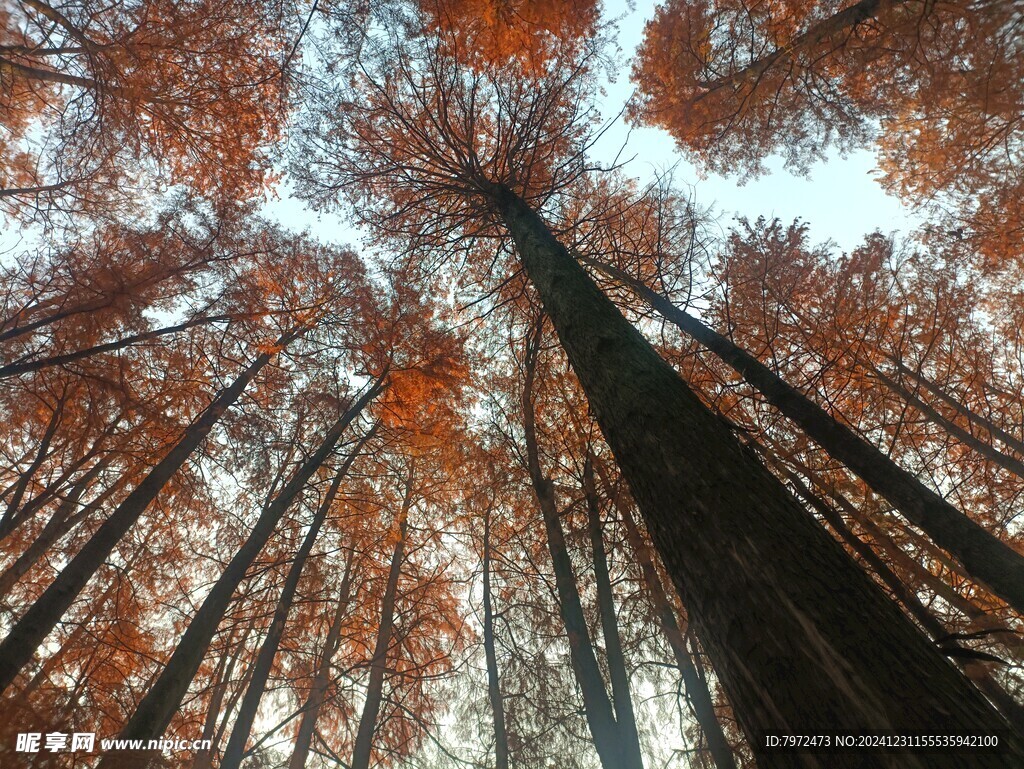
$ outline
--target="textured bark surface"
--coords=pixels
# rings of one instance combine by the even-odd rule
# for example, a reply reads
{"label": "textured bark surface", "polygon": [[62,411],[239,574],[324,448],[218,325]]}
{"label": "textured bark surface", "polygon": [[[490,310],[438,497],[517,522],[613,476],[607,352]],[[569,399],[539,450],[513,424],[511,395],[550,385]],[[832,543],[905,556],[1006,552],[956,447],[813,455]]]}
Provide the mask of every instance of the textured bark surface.
{"label": "textured bark surface", "polygon": [[[764,732],[776,730],[791,734],[827,734],[842,730],[945,734],[952,728],[964,733],[989,734],[1006,724],[993,708],[925,638],[809,514],[704,405],[591,280],[530,207],[506,188],[497,188],[494,205],[510,231],[524,267],[537,290],[606,439],[643,514],[656,547],[683,598],[762,769],[780,767],[863,767],[864,754],[781,753],[764,748]],[[965,756],[952,754],[877,754],[874,765],[888,769],[962,768]],[[1024,763],[1024,753],[1015,739],[1002,737],[1003,752],[970,755],[972,767],[1016,767]]]}
{"label": "textured bark surface", "polygon": [[902,512],[905,517],[926,532],[935,543],[956,557],[969,573],[985,583],[990,589],[1019,611],[1024,613],[1024,557],[967,516],[828,413],[782,379],[754,357],[644,285],[617,270],[599,265],[618,279],[622,279],[664,317],[716,355],[754,387],[776,408],[795,423],[833,457],[843,463]]}

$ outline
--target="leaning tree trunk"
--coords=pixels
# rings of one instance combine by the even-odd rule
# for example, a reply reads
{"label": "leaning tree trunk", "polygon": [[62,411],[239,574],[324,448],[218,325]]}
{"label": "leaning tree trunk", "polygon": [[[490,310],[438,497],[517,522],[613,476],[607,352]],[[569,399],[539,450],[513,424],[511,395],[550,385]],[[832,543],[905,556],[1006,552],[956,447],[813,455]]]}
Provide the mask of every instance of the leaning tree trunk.
{"label": "leaning tree trunk", "polygon": [[[200,445],[212,428],[257,374],[273,358],[274,352],[263,352],[228,387],[221,391],[184,433],[182,437],[111,514],[50,585],[17,622],[0,645],[0,692],[7,689],[91,578],[106,560],[117,544],[177,471]],[[280,349],[295,339],[302,331],[289,331],[277,341],[274,349]]]}
{"label": "leaning tree trunk", "polygon": [[[523,265],[551,319],[605,437],[642,512],[654,542],[679,591],[762,768],[863,767],[865,756],[854,753],[826,755],[768,750],[764,737],[769,731],[806,735],[875,730],[891,733],[991,733],[1006,723],[948,660],[942,656],[783,486],[699,399],[597,287],[526,202],[505,187],[496,186],[492,203],[514,240]],[[889,753],[877,756],[876,766],[895,769],[963,767],[963,756],[950,753],[922,755]],[[1024,762],[1024,748],[1008,735],[1000,753],[972,754],[975,767],[1014,767]]]}
{"label": "leaning tree trunk", "polygon": [[316,512],[304,539],[293,560],[275,608],[273,617],[254,664],[252,675],[239,709],[222,760],[221,769],[237,769],[242,762],[245,746],[252,728],[284,630],[302,571],[335,499],[342,481],[364,445],[376,430],[375,426],[364,435],[337,472]]}
{"label": "leaning tree trunk", "polygon": [[376,730],[377,720],[383,700],[383,686],[387,668],[387,658],[392,638],[398,585],[402,569],[408,527],[407,518],[413,499],[413,469],[409,470],[403,502],[395,521],[398,532],[398,538],[395,544],[381,606],[380,620],[374,648],[370,662],[370,673],[363,708],[360,716],[350,769],[368,769],[372,753],[373,739]]}
{"label": "leaning tree trunk", "polygon": [[740,375],[834,458],[847,466],[903,513],[905,517],[926,532],[935,543],[955,556],[966,569],[1019,612],[1024,612],[1024,557],[967,516],[846,426],[786,382],[754,357],[645,285],[615,268],[585,260],[625,283],[668,320],[709,350]]}
{"label": "leaning tree trunk", "polygon": [[973,410],[928,378],[922,372],[909,368],[894,356],[885,356],[896,366],[901,374],[909,376],[914,379],[925,389],[947,404],[973,424],[985,430],[992,436],[1018,455],[1024,457],[1024,442],[1009,433],[988,419]]}
{"label": "leaning tree trunk", "polygon": [[540,463],[532,393],[539,337],[539,328],[529,343],[525,367],[526,375],[522,400],[526,449],[530,477],[543,517],[548,547],[554,572],[559,612],[564,622],[569,649],[571,665],[582,695],[585,716],[594,745],[604,769],[642,769],[642,757],[638,741],[630,739],[617,722],[595,654],[565,540],[551,480],[545,476]]}
{"label": "leaning tree trunk", "polygon": [[944,416],[929,404],[922,400],[902,384],[875,367],[868,364],[870,371],[890,390],[924,416],[931,422],[953,436],[960,442],[997,466],[1015,475],[1020,479],[1024,479],[1024,461],[1016,457],[1004,453]]}
{"label": "leaning tree trunk", "polygon": [[[292,475],[288,482],[270,504],[266,505],[246,540],[232,558],[194,616],[159,677],[139,703],[130,719],[119,735],[123,739],[157,739],[164,733],[198,669],[235,590],[293,502],[312,476],[334,450],[345,430],[382,388],[379,379],[330,427],[320,445]],[[103,769],[124,765],[120,758],[112,753],[104,757],[98,766]]]}

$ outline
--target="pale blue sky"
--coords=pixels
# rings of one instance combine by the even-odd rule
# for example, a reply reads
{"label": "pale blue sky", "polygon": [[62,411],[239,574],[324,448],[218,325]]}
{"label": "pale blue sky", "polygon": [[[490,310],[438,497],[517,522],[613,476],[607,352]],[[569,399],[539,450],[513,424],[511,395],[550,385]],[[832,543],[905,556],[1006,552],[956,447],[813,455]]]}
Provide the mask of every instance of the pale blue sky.
{"label": "pale blue sky", "polygon": [[[607,130],[592,152],[595,160],[609,165],[624,146],[619,159],[634,158],[623,170],[644,182],[675,165],[674,178],[677,184],[693,187],[698,205],[711,206],[720,216],[722,227],[728,227],[733,216],[780,218],[787,223],[798,217],[809,224],[813,242],[832,240],[845,250],[853,247],[871,230],[910,232],[918,222],[896,198],[886,194],[872,176],[876,158],[870,150],[858,151],[845,158],[834,156],[826,163],[816,163],[809,178],[799,177],[783,169],[781,159],[770,159],[767,164],[772,172],[740,187],[736,179],[711,174],[702,179],[696,169],[681,156],[668,134],[659,129],[631,128],[621,119]],[[631,11],[624,0],[605,0],[606,18],[620,17],[618,41],[627,62],[615,82],[606,84],[607,96],[600,108],[606,120],[614,117],[628,99],[633,88],[629,80],[629,59],[641,40],[645,22],[654,15],[654,0],[639,0]],[[309,227],[318,238],[357,245],[359,236],[337,215],[311,213],[302,202],[290,197],[286,186],[279,190],[281,199],[267,205],[266,214],[290,228]]]}
{"label": "pale blue sky", "polygon": [[[678,164],[673,175],[678,184],[693,185],[699,205],[712,206],[722,215],[722,225],[727,226],[731,217],[738,214],[753,219],[758,216],[777,217],[788,223],[798,217],[811,225],[811,239],[816,242],[832,239],[844,250],[855,246],[865,234],[877,228],[886,233],[914,229],[917,221],[895,197],[887,195],[871,174],[876,165],[874,154],[869,150],[858,151],[845,158],[834,156],[827,162],[814,165],[810,178],[798,177],[783,169],[782,158],[768,160],[771,173],[740,187],[735,179],[711,174],[702,180],[695,168],[683,158],[666,132],[651,128],[631,129],[621,122],[610,129],[595,149],[596,158],[611,160],[628,138],[622,158],[637,157],[625,169],[630,175],[643,179]],[[610,18],[625,14],[619,25],[618,41],[627,60],[642,40],[644,23],[653,16],[656,3],[651,0],[637,0],[635,10],[630,11],[625,0],[605,0],[605,13]],[[628,62],[615,83],[607,85],[608,97],[602,113],[612,117],[632,93]]]}

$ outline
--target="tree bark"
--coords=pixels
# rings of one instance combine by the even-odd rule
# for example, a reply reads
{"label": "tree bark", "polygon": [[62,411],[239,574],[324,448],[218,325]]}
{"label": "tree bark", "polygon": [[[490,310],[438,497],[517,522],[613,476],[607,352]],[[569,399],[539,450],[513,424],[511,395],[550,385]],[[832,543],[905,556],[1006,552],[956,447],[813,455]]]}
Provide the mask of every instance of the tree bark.
{"label": "tree bark", "polygon": [[316,725],[330,682],[330,671],[333,659],[340,645],[341,628],[351,599],[352,572],[355,558],[354,545],[349,549],[345,571],[342,578],[337,604],[309,694],[303,706],[303,712],[296,738],[295,746],[289,760],[288,769],[305,769]]}
{"label": "tree bark", "polygon": [[[685,603],[762,769],[780,767],[863,767],[863,755],[776,752],[765,747],[765,734],[776,729],[791,734],[826,734],[841,730],[947,734],[954,723],[958,731],[989,734],[1006,724],[994,709],[924,637],[748,449],[742,448],[723,422],[709,410],[591,280],[528,204],[505,187],[495,186],[493,203],[512,237],[525,270],[539,294],[606,439],[643,514],[652,538]],[[963,767],[963,756],[952,753],[922,755],[889,753],[877,754],[877,766],[895,769]],[[1018,740],[1001,736],[1002,753],[971,754],[976,767],[1013,767],[1024,761]]]}
{"label": "tree bark", "polygon": [[366,694],[357,732],[350,769],[368,769],[371,757],[378,716],[383,699],[383,685],[387,670],[387,658],[391,642],[394,625],[394,615],[398,585],[402,569],[408,527],[407,518],[413,499],[414,468],[410,468],[407,479],[403,502],[393,525],[397,528],[398,538],[394,547],[381,606],[380,620],[374,648],[369,667],[370,671]]}
{"label": "tree bark", "polygon": [[560,614],[566,630],[572,668],[582,694],[585,715],[595,748],[604,769],[642,769],[642,759],[638,742],[630,742],[617,722],[594,651],[565,540],[552,482],[544,474],[540,461],[533,404],[533,386],[540,329],[539,323],[528,345],[525,367],[526,375],[522,400],[526,449],[530,477],[542,513],[555,579]]}
{"label": "tree bark", "polygon": [[244,752],[284,630],[302,571],[335,499],[343,479],[367,441],[377,431],[375,426],[363,436],[337,472],[314,516],[306,535],[293,560],[275,608],[272,621],[253,666],[253,672],[234,723],[222,760],[221,769],[236,769],[240,766]]}
{"label": "tree bark", "polygon": [[[244,578],[250,566],[272,535],[281,519],[317,469],[323,465],[350,424],[383,388],[379,379],[370,387],[331,425],[317,449],[300,466],[272,502],[264,508],[248,537],[229,562],[191,621],[159,677],[139,703],[130,719],[119,735],[123,739],[157,739],[163,734],[177,709],[195,674],[238,585]],[[98,767],[108,769],[105,756]]]}
{"label": "tree bark", "polygon": [[615,715],[623,740],[636,750],[637,756],[641,755],[639,738],[625,658],[620,638],[609,568],[604,546],[599,500],[595,481],[592,455],[588,452],[584,465],[583,486],[586,501],[588,529],[595,575],[596,591],[606,652]]}
{"label": "tree bark", "polygon": [[492,712],[492,718],[495,741],[495,769],[509,769],[509,751],[496,651],[491,588],[491,521],[492,505],[488,505],[484,515],[483,554],[483,610],[484,614],[483,633],[483,641],[487,670],[489,700]]}
{"label": "tree bark", "polygon": [[[21,668],[30,661],[35,651],[125,534],[138,519],[170,479],[199,446],[227,409],[233,404],[256,375],[273,358],[273,353],[266,352],[260,354],[228,387],[221,391],[184,433],[181,438],[97,530],[40,597],[17,622],[0,645],[0,691],[4,691],[11,685]],[[292,330],[277,341],[281,348],[298,336],[300,332]]]}
{"label": "tree bark", "polygon": [[873,489],[900,510],[906,518],[926,532],[934,542],[954,556],[965,568],[1018,611],[1024,613],[1024,557],[967,516],[920,481],[790,385],[751,355],[637,280],[616,269],[585,259],[630,287],[655,310],[718,357],[740,375],[783,414],[799,426],[834,458],[849,467]]}

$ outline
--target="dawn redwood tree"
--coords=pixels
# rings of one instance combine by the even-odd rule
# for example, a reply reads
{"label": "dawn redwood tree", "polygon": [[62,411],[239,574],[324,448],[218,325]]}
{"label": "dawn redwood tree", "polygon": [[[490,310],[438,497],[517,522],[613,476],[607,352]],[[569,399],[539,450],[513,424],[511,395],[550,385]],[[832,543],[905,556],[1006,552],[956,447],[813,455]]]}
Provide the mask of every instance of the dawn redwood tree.
{"label": "dawn redwood tree", "polygon": [[681,148],[714,170],[760,172],[767,155],[781,151],[789,165],[805,171],[833,145],[849,150],[877,139],[884,185],[914,203],[949,210],[940,226],[970,240],[990,264],[1019,259],[1024,227],[1021,199],[1024,140],[1024,55],[1018,43],[1023,28],[1019,8],[1014,2],[953,2],[937,4],[913,0],[865,0],[837,3],[752,3],[745,0],[665,0],[649,23],[632,72],[640,93],[631,106],[633,120],[667,129]]}
{"label": "dawn redwood tree", "polygon": [[248,198],[264,184],[269,164],[267,149],[281,134],[288,107],[289,79],[299,62],[296,52],[303,20],[300,9],[289,2],[240,2],[236,0],[201,0],[118,3],[24,0],[10,4],[0,17],[0,121],[4,129],[0,145],[0,207],[20,215],[57,207],[73,216],[95,215],[138,203],[128,191],[142,181],[136,169],[147,168],[152,185],[183,184],[201,194],[228,200]]}
{"label": "dawn redwood tree", "polygon": [[[588,142],[586,72],[569,60],[545,79],[531,79],[523,72],[465,70],[426,40],[388,53],[376,68],[367,63],[352,84],[353,94],[314,119],[331,122],[305,134],[303,163],[293,165],[309,195],[327,201],[346,191],[383,236],[407,233],[414,244],[424,245],[433,234],[440,249],[473,237],[512,238],[518,263],[534,287],[644,517],[657,549],[690,610],[692,620],[761,762],[766,766],[846,765],[860,758],[794,756],[766,751],[760,738],[771,728],[807,733],[839,729],[934,730],[954,720],[965,728],[991,730],[1005,723],[949,662],[945,660],[787,491],[705,406],[578,265],[538,211],[553,194],[568,190],[584,169],[581,149]],[[1006,754],[978,756],[979,765],[1008,766],[1018,761],[1021,748],[1010,738]],[[844,605],[858,605],[858,625],[871,624],[873,634],[854,634]],[[927,757],[931,766],[959,765],[959,757]],[[907,766],[906,756],[887,756],[882,765]]]}

